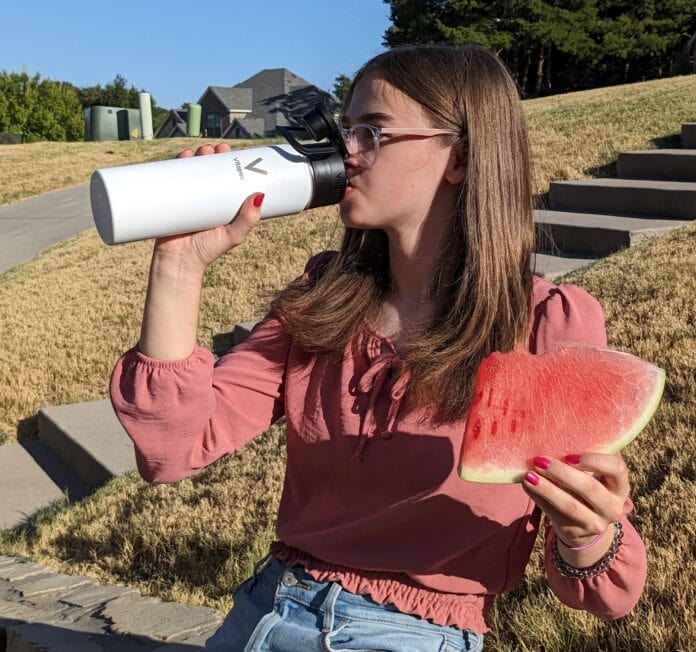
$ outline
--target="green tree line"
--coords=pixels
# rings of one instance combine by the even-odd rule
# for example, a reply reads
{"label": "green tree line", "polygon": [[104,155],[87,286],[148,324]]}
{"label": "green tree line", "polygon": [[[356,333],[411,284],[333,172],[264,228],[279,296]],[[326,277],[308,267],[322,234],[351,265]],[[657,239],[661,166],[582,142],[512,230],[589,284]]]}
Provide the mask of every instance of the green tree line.
{"label": "green tree line", "polygon": [[[118,73],[113,81],[104,86],[98,85],[79,88],[70,83],[41,79],[39,73],[34,74],[0,71],[0,132],[21,133],[25,142],[49,141],[78,141],[84,139],[84,109],[97,105],[130,108],[138,108],[138,90],[132,84],[129,88],[126,79]],[[156,101],[152,98],[153,125],[155,130],[166,117],[168,111],[156,105]]]}
{"label": "green tree line", "polygon": [[696,30],[696,0],[383,0],[389,5],[392,24],[384,34],[384,44],[391,47],[409,43],[450,41],[458,43],[475,42],[494,50],[504,61],[515,77],[524,96],[530,97],[645,80],[694,72],[694,45]]}

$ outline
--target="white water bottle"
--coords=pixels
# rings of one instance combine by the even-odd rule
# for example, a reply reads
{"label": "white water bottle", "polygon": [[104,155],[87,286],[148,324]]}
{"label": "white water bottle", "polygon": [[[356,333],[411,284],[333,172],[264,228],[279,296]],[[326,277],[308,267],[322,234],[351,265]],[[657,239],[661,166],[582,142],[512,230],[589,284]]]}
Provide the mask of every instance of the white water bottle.
{"label": "white water bottle", "polygon": [[95,224],[102,240],[109,245],[202,230],[230,223],[248,195],[258,192],[266,194],[260,217],[265,218],[294,214],[310,208],[338,203],[343,197],[346,186],[344,159],[348,156],[341,135],[330,114],[321,105],[302,119],[314,140],[329,139],[329,143],[300,144],[287,129],[280,130],[291,144],[265,146],[206,156],[200,156],[95,170],[90,185],[91,205]]}

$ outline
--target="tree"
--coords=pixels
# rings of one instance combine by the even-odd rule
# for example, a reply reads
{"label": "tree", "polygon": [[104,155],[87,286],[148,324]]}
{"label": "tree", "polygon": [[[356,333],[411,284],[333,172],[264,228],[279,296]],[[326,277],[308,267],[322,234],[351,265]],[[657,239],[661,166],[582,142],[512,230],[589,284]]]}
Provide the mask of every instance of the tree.
{"label": "tree", "polygon": [[344,74],[340,74],[335,78],[334,89],[334,94],[342,103],[346,97],[350,87],[352,80]]}
{"label": "tree", "polygon": [[470,0],[384,0],[390,7],[392,24],[384,34],[384,44],[390,46],[409,43],[451,41],[456,43],[475,42],[494,50],[508,66],[524,95],[540,95],[659,77],[689,69],[689,41],[696,32],[696,3],[692,0],[653,0],[642,2],[631,0]]}
{"label": "tree", "polygon": [[34,142],[44,140],[81,140],[84,132],[82,110],[77,90],[72,84],[41,79],[38,72],[32,78],[25,72],[20,73],[1,71],[0,77],[0,131],[23,133],[25,142]]}
{"label": "tree", "polygon": [[[139,109],[139,93],[147,91],[136,89],[133,85],[129,87],[126,78],[120,74],[116,74],[115,78],[104,87],[100,85],[79,88],[80,98],[84,109],[93,106],[108,106]],[[154,97],[151,95],[153,126],[155,131],[168,115],[168,110],[158,106]]]}

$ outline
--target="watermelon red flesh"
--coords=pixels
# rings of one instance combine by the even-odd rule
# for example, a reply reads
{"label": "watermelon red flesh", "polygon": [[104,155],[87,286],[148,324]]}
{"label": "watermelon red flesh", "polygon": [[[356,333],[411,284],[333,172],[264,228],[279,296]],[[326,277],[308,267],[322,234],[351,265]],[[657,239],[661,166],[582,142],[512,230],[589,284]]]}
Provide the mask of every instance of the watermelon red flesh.
{"label": "watermelon red flesh", "polygon": [[587,452],[616,453],[632,441],[651,419],[661,399],[665,380],[664,370],[635,356],[606,348],[566,342],[556,350],[540,355],[518,352],[494,353],[483,361],[477,376],[475,394],[467,420],[461,453],[459,473],[463,479],[476,482],[497,483],[519,482],[532,465],[532,457],[539,455],[561,459],[566,455]]}

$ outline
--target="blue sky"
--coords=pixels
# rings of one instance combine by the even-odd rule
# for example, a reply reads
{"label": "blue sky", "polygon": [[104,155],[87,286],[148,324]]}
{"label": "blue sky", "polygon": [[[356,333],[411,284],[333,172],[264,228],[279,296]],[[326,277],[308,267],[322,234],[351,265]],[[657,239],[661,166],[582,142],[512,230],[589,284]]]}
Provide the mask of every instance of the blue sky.
{"label": "blue sky", "polygon": [[119,73],[137,88],[150,91],[159,106],[175,109],[185,102],[197,101],[209,85],[233,86],[263,69],[285,67],[324,90],[332,91],[335,77],[341,73],[351,75],[366,60],[383,50],[382,38],[389,25],[389,6],[380,0],[284,0],[241,1],[123,0],[116,2],[101,0],[0,0],[0,70],[41,74],[42,78],[71,82],[77,86],[106,85]]}

